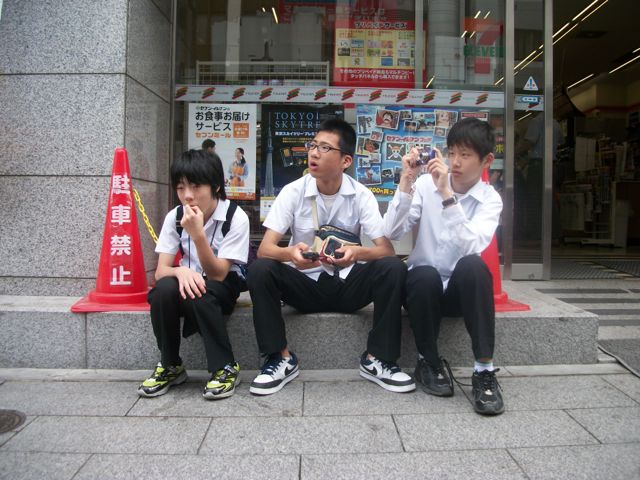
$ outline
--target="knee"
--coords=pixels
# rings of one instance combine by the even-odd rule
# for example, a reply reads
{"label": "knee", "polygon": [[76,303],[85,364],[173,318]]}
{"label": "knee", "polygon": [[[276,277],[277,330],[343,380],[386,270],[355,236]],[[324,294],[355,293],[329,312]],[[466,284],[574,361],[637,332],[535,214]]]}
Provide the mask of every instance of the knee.
{"label": "knee", "polygon": [[468,255],[460,259],[455,266],[454,271],[465,278],[470,279],[475,279],[481,281],[491,281],[492,279],[491,274],[486,264],[479,255]]}
{"label": "knee", "polygon": [[432,266],[419,266],[409,270],[407,277],[407,286],[408,292],[429,290],[433,289],[442,292],[443,286],[441,277],[437,270]]}
{"label": "knee", "polygon": [[281,263],[272,259],[261,258],[256,260],[249,266],[247,278],[247,285],[250,289],[261,285],[266,277],[274,272]]}
{"label": "knee", "polygon": [[160,298],[176,295],[178,291],[178,280],[174,277],[163,277],[157,281],[152,289],[149,293],[148,298],[149,302],[155,299]]}

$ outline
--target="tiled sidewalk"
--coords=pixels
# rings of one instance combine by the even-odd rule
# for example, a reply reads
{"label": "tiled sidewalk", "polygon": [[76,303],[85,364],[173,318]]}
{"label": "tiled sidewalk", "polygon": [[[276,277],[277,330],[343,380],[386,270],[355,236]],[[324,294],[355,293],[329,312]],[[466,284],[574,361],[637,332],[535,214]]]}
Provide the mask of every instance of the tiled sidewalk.
{"label": "tiled sidewalk", "polygon": [[[640,380],[613,362],[585,366],[502,367],[499,377],[506,401],[506,413],[497,417],[482,417],[474,413],[467,398],[470,388],[457,386],[454,398],[435,398],[420,392],[395,395],[359,378],[356,370],[302,371],[299,378],[271,397],[253,397],[247,387],[255,372],[242,372],[243,383],[232,398],[210,403],[199,395],[207,373],[190,371],[191,381],[153,399],[140,399],[134,390],[146,371],[46,370],[0,369],[0,409],[20,410],[27,415],[27,423],[17,430],[0,435],[0,479],[41,478],[81,479],[98,478],[195,478],[366,479],[483,478],[598,478],[628,479],[640,477]],[[453,371],[467,384],[469,372],[457,369]]]}

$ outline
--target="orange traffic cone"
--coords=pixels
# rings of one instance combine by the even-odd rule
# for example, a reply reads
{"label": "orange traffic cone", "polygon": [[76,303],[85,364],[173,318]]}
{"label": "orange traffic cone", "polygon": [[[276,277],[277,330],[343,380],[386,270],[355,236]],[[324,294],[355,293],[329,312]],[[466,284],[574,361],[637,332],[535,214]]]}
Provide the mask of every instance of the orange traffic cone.
{"label": "orange traffic cone", "polygon": [[126,149],[118,147],[115,151],[101,253],[95,289],[71,307],[72,312],[138,311],[150,309],[147,299],[148,288],[139,233],[128,159]]}
{"label": "orange traffic cone", "polygon": [[[494,235],[489,246],[481,253],[481,257],[487,265],[493,277],[493,286],[495,309],[496,312],[530,311],[530,306],[510,299],[506,293],[502,291],[501,274],[499,264],[499,259],[496,236]],[[484,169],[482,179],[485,183],[489,183],[488,169]]]}

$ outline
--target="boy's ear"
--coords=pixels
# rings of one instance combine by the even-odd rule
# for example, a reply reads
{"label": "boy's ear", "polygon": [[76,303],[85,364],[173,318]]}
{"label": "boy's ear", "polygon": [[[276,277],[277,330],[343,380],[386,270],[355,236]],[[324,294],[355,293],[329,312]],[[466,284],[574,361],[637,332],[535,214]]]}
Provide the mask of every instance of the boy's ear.
{"label": "boy's ear", "polygon": [[495,158],[494,153],[489,153],[483,158],[481,163],[484,169],[485,168],[489,168],[490,166],[493,162]]}
{"label": "boy's ear", "polygon": [[345,170],[351,165],[353,161],[353,157],[350,155],[347,154],[343,156],[343,171]]}

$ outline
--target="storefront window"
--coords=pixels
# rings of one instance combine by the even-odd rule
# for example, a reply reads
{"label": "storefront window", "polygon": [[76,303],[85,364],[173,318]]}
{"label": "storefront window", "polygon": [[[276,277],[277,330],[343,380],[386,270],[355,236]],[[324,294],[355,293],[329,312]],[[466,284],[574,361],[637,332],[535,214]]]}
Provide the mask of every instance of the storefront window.
{"label": "storefront window", "polygon": [[227,193],[239,202],[251,217],[252,235],[261,236],[261,221],[274,197],[285,184],[303,175],[307,169],[304,142],[312,138],[320,122],[328,116],[340,116],[352,123],[359,136],[353,167],[347,172],[374,192],[383,211],[396,189],[403,154],[415,145],[425,149],[438,148],[446,153],[446,136],[449,128],[461,118],[473,116],[490,122],[496,128],[499,139],[491,179],[499,189],[504,166],[503,128],[504,26],[503,2],[499,0],[259,0],[198,1],[177,0],[175,66],[174,151],[201,147],[203,140],[213,140],[228,175]]}

